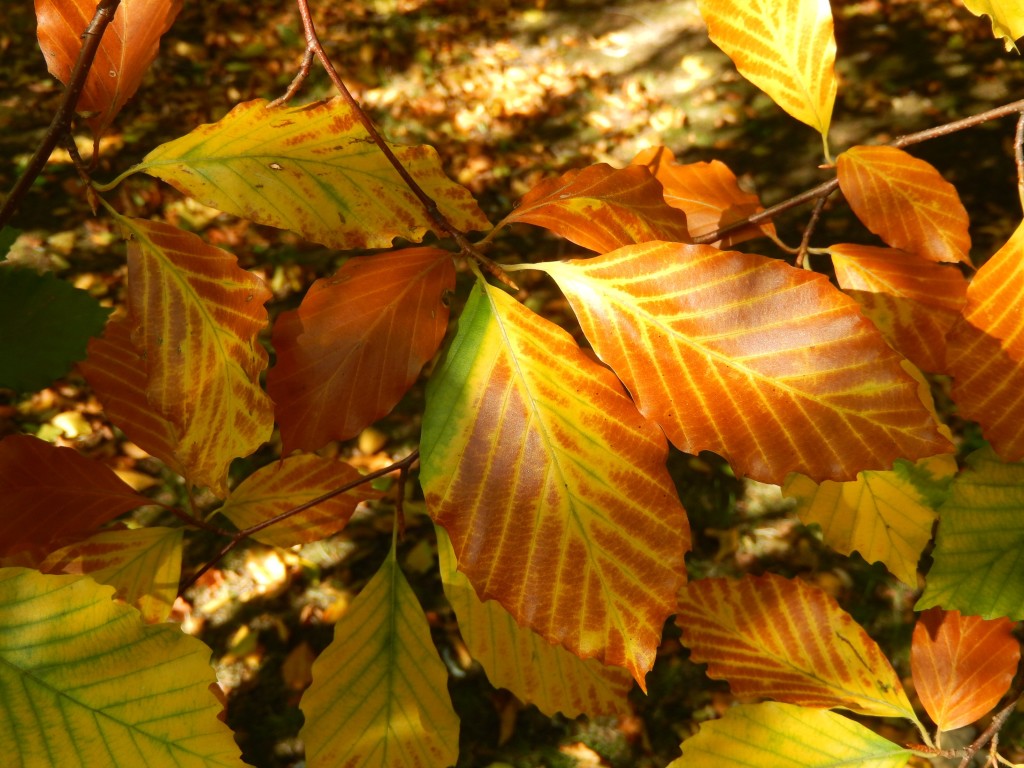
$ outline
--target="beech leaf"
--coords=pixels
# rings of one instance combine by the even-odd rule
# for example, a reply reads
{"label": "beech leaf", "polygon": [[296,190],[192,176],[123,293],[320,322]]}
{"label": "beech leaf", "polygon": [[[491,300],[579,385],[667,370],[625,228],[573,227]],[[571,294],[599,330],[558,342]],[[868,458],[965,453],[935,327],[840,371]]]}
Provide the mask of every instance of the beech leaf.
{"label": "beech leaf", "polygon": [[131,344],[132,323],[126,314],[116,314],[108,322],[102,337],[90,339],[87,349],[87,357],[78,367],[101,402],[108,417],[137,446],[163,462],[174,472],[184,476],[186,471],[177,458],[176,450],[179,443],[178,432],[172,423],[153,410],[146,393],[149,381],[147,360]]}
{"label": "beech leaf", "polygon": [[648,242],[589,259],[522,265],[551,274],[568,299],[594,349],[627,386],[641,412],[660,425],[678,449],[694,454],[710,449],[729,460],[738,472],[763,482],[781,484],[790,471],[799,471],[815,479],[851,480],[864,469],[888,469],[897,458],[919,459],[952,450],[948,440],[939,434],[934,419],[918,398],[916,381],[900,367],[900,359],[850,299],[832,287],[826,277],[759,256],[695,245]]}
{"label": "beech leaf", "polygon": [[492,685],[510,690],[520,701],[534,704],[543,712],[552,717],[559,712],[568,717],[622,714],[630,711],[627,695],[632,686],[632,678],[622,668],[603,665],[595,659],[582,660],[560,646],[552,645],[530,629],[519,626],[511,615],[495,601],[480,601],[466,575],[458,572],[453,547],[443,528],[436,526],[441,576],[445,594],[458,619],[459,631],[473,659],[480,663]]}
{"label": "beech leaf", "polygon": [[604,252],[626,245],[654,240],[689,242],[686,215],[667,203],[661,185],[646,167],[635,165],[620,170],[603,163],[576,170],[571,170],[559,177],[542,181],[521,199],[516,207],[497,227],[522,222],[544,227],[589,250]]}
{"label": "beech leaf", "polygon": [[900,768],[909,762],[911,751],[884,738],[865,726],[832,712],[773,702],[735,706],[728,709],[722,718],[701,724],[699,732],[682,743],[683,755],[666,768],[719,768],[723,766],[755,766],[763,768]]}
{"label": "beech leaf", "polygon": [[838,244],[829,247],[839,286],[857,301],[865,315],[874,323],[893,347],[923,370],[938,373],[945,372],[947,338],[966,300],[967,283],[960,271],[952,266],[926,262],[918,256],[901,250],[849,244]]}
{"label": "beech leaf", "polygon": [[447,690],[448,673],[432,642],[430,628],[417,599],[397,563],[393,549],[379,570],[354,600],[334,629],[334,639],[312,666],[313,681],[300,700],[306,721],[300,732],[310,768],[441,768],[454,764],[458,755],[459,720],[453,709]]}
{"label": "beech leaf", "polygon": [[60,538],[85,533],[127,511],[150,503],[149,499],[135,492],[104,465],[80,455],[75,449],[54,446],[35,437],[14,434],[0,440],[0,498],[3,502],[0,512],[0,556],[44,546]]}
{"label": "beech leaf", "polygon": [[104,531],[50,553],[38,568],[45,573],[85,574],[100,583],[116,587],[115,596],[138,608],[147,623],[156,623],[168,620],[178,591],[181,571],[183,528],[149,527],[145,528]]}
{"label": "beech leaf", "polygon": [[988,620],[973,616],[963,616],[957,611],[946,612],[939,608],[931,608],[920,615],[914,630],[911,651],[911,662],[915,689],[926,711],[941,731],[953,730],[974,722],[993,709],[1010,687],[1020,658],[1020,645],[1013,634],[1013,622],[1004,617]]}
{"label": "beech leaf", "polygon": [[[128,173],[140,171],[160,178],[204,204],[262,224],[288,229],[334,249],[389,248],[395,236],[418,242],[428,230],[437,228],[424,208],[360,124],[353,109],[339,98],[298,106],[271,107],[262,99],[239,104],[217,123],[202,125],[187,135],[157,147]],[[461,230],[487,230],[491,226],[469,192],[444,175],[436,150],[430,147],[389,145],[405,168],[453,225]]]}
{"label": "beech leaf", "polygon": [[460,318],[458,333],[429,382],[421,443],[421,479],[429,512],[450,536],[459,565],[483,600],[495,599],[521,623],[580,656],[627,668],[641,685],[651,665],[676,593],[686,574],[682,559],[690,544],[686,516],[665,466],[667,448],[662,432],[640,415],[612,373],[585,355],[567,332],[523,307],[500,289],[476,285]]}
{"label": "beech leaf", "polygon": [[274,326],[273,343],[279,359],[268,375],[267,391],[275,401],[285,454],[296,448],[313,451],[333,440],[347,440],[392,410],[419,375],[420,369],[436,352],[446,332],[449,314],[447,294],[455,289],[455,271],[450,253],[436,248],[413,248],[373,256],[350,258],[333,277],[316,280],[296,311],[281,313]]}
{"label": "beech leaf", "polygon": [[[93,65],[88,74],[77,108],[80,113],[87,115],[87,121],[93,131],[95,148],[115,117],[141,84],[143,77],[158,52],[160,39],[171,26],[182,6],[182,0],[122,0],[102,37]],[[82,35],[95,14],[97,4],[95,0],[35,0],[38,40],[49,72],[66,86],[82,46]]]}
{"label": "beech leaf", "polygon": [[821,133],[824,140],[827,136],[837,89],[834,67],[836,50],[831,9],[828,0],[774,0],[768,3],[757,0],[697,0],[700,12],[708,27],[709,36],[732,60],[741,74],[775,101],[787,113]]}
{"label": "beech leaf", "polygon": [[707,578],[688,583],[680,593],[677,623],[683,632],[682,642],[691,649],[693,662],[708,662],[707,676],[728,681],[734,694],[743,697],[766,697],[802,706],[822,708],[842,707],[861,714],[916,719],[896,672],[874,641],[827,593],[804,582],[767,574],[759,577],[747,576],[741,579]]}
{"label": "beech leaf", "polygon": [[865,226],[892,247],[913,253],[929,261],[969,264],[970,237],[968,230],[968,215],[953,185],[946,181],[932,165],[897,148],[888,146],[855,146],[840,155],[837,160],[837,175],[840,188],[854,212]]}
{"label": "beech leaf", "polygon": [[220,498],[227,495],[227,467],[236,458],[249,455],[272,435],[273,405],[258,383],[261,371],[266,367],[268,356],[258,337],[269,320],[264,304],[272,296],[260,278],[240,268],[234,255],[205,243],[197,236],[160,222],[118,217],[128,240],[128,309],[133,326],[132,345],[145,357],[148,375],[147,400],[156,412],[173,426],[179,441],[174,452],[188,479],[195,485],[208,485]]}
{"label": "beech leaf", "polygon": [[1024,529],[1020,525],[1020,511],[1024,506],[1024,463],[1003,463],[990,448],[986,447],[967,456],[968,467],[953,480],[949,498],[941,508],[932,566],[928,574],[924,593],[914,607],[918,611],[937,606],[987,618],[1005,616],[1015,620],[1024,619]]}
{"label": "beech leaf", "polygon": [[1005,244],[980,268],[967,289],[967,300],[960,319],[950,332],[947,371],[954,377],[952,395],[963,418],[978,421],[987,439],[1001,456],[1009,461],[1024,460],[1024,221]]}
{"label": "beech leaf", "polygon": [[[260,468],[233,489],[219,511],[241,530],[269,520],[291,509],[359,479],[361,475],[353,466],[335,459],[309,454],[293,456]],[[363,500],[380,497],[380,493],[366,486],[358,486],[256,533],[252,537],[268,545],[288,547],[325,538],[343,529],[356,507]]]}
{"label": "beech leaf", "polygon": [[114,768],[175,768],[244,767],[230,729],[218,718],[222,707],[209,688],[217,682],[210,664],[210,648],[171,625],[143,625],[137,610],[111,600],[115,589],[81,576],[48,575],[22,568],[0,568],[0,688],[4,706],[0,708],[0,750],[7,764],[18,766],[110,766]]}
{"label": "beech leaf", "polygon": [[[672,151],[664,147],[656,147],[642,151],[633,159],[632,164],[647,166],[664,188],[664,198],[669,205],[685,212],[687,227],[691,240],[747,218],[763,209],[757,196],[741,189],[734,174],[725,164],[717,160],[687,164],[676,163]],[[750,225],[729,232],[721,239],[710,244],[716,247],[727,247],[762,235],[775,235],[774,225],[770,220],[758,225]]]}
{"label": "beech leaf", "polygon": [[1019,0],[963,0],[965,7],[977,16],[989,15],[994,37],[1003,37],[1006,51],[1017,50],[1015,41],[1024,35],[1024,8]]}

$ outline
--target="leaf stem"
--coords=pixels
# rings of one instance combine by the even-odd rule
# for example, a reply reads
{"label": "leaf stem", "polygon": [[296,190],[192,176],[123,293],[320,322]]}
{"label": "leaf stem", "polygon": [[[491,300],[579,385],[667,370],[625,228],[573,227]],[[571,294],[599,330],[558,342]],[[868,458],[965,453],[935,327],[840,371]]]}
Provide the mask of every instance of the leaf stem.
{"label": "leaf stem", "polygon": [[83,44],[69,78],[66,89],[52,121],[35,152],[21,175],[0,207],[0,227],[6,226],[31,186],[42,170],[61,137],[67,132],[105,31],[122,0],[100,0],[92,19],[82,34]]}
{"label": "leaf stem", "polygon": [[[814,187],[744,219],[738,220],[711,232],[693,239],[695,244],[703,244],[712,243],[732,231],[768,220],[788,210],[832,194],[839,186],[836,176]],[[901,148],[941,137],[976,126],[988,121],[1017,113],[1024,114],[1024,100],[1018,100],[975,115],[918,132],[899,136],[887,145]]]}

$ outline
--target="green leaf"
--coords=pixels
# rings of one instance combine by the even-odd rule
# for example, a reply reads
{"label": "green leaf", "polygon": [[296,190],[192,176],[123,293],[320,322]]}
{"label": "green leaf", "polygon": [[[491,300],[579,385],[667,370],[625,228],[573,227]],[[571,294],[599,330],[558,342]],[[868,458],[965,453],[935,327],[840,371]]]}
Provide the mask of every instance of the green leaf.
{"label": "green leaf", "polygon": [[909,750],[889,741],[867,728],[847,718],[832,712],[773,702],[741,705],[728,710],[722,719],[703,724],[697,734],[682,743],[683,756],[671,763],[667,768],[719,768],[723,766],[755,766],[759,768],[896,768],[907,763],[911,754]]}
{"label": "green leaf", "polygon": [[349,768],[441,768],[455,763],[458,753],[459,722],[447,692],[447,671],[432,642],[429,626],[417,599],[398,566],[393,549],[378,572],[364,588],[335,627],[334,640],[313,665],[313,683],[301,699],[306,721],[301,731],[310,768],[342,766]]}
{"label": "green leaf", "polygon": [[926,588],[914,609],[919,611],[936,606],[986,618],[1005,616],[1015,620],[1024,618],[1024,529],[1020,524],[1021,510],[1024,506],[1024,463],[1003,463],[989,446],[971,454],[967,459],[968,467],[953,481],[949,499],[941,508],[933,566],[928,574]]}
{"label": "green leaf", "polygon": [[106,766],[173,768],[243,765],[230,730],[218,718],[221,706],[209,689],[216,679],[209,664],[210,648],[169,625],[144,626],[136,609],[111,601],[114,589],[84,577],[44,575],[28,568],[0,568],[0,751],[5,765],[14,768],[62,768]]}
{"label": "green leaf", "polygon": [[4,268],[0,270],[0,386],[22,391],[33,391],[46,386],[55,379],[65,375],[74,363],[85,358],[88,339],[101,333],[110,310],[102,307],[90,295],[51,275],[41,275],[28,269]]}

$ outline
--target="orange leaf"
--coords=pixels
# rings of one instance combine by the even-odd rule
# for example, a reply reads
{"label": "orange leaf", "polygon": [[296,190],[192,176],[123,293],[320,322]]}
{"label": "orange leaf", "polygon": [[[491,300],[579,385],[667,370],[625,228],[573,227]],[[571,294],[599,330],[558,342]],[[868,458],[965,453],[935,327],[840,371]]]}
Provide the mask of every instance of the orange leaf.
{"label": "orange leaf", "polygon": [[[87,120],[93,132],[95,148],[115,117],[140,84],[146,71],[158,53],[160,37],[170,28],[182,6],[182,0],[122,0],[102,39],[93,65],[89,73],[77,108],[80,113],[90,115]],[[51,74],[66,85],[82,46],[81,36],[94,16],[97,4],[95,0],[35,0],[39,44]]]}
{"label": "orange leaf", "polygon": [[80,455],[73,449],[54,446],[40,439],[24,435],[11,435],[0,441],[0,497],[3,506],[0,515],[0,555],[7,555],[36,547],[43,547],[61,537],[85,533],[127,511],[150,503],[149,499],[136,493],[104,465]]}
{"label": "orange leaf", "polygon": [[177,474],[185,473],[174,451],[178,443],[177,432],[172,424],[153,410],[147,399],[148,369],[145,358],[137,352],[131,343],[131,322],[125,314],[117,314],[109,320],[101,338],[93,337],[88,344],[86,360],[79,364],[80,369],[104,407],[107,416],[131,440],[142,449],[163,462]]}
{"label": "orange leaf", "polygon": [[[697,238],[744,219],[764,209],[756,195],[744,191],[740,188],[735,176],[725,164],[717,161],[682,164],[676,163],[673,153],[664,146],[643,150],[633,159],[632,164],[647,166],[664,188],[664,197],[668,204],[685,212],[688,231],[691,238]],[[732,231],[711,245],[725,247],[757,237],[775,234],[775,229],[771,220],[762,224],[747,226]]]}
{"label": "orange leaf", "polygon": [[839,285],[859,303],[864,313],[878,328],[893,347],[923,370],[938,373],[945,371],[945,356],[948,334],[957,319],[966,299],[967,282],[957,268],[925,262],[918,256],[901,250],[849,244],[839,244],[829,247]]}
{"label": "orange leaf", "polygon": [[900,359],[849,298],[833,288],[826,278],[772,259],[704,246],[650,243],[628,247],[591,259],[527,265],[550,273],[565,293],[595,351],[624,381],[642,413],[662,426],[671,441],[688,454],[710,449],[728,459],[738,472],[764,482],[781,484],[792,470],[816,479],[852,480],[860,470],[889,468],[897,458],[919,459],[951,450],[917,393],[917,383],[900,367]]}
{"label": "orange leaf", "polygon": [[259,376],[267,361],[267,354],[257,337],[268,321],[264,304],[272,295],[258,277],[238,267],[234,255],[206,244],[198,237],[166,224],[117,216],[128,239],[128,308],[133,323],[132,344],[145,356],[148,369],[147,399],[157,413],[173,425],[180,439],[175,452],[191,483],[210,486],[216,495],[226,496],[227,467],[235,458],[248,455],[270,438],[273,426],[272,402],[259,386]]}
{"label": "orange leaf", "polygon": [[934,607],[921,614],[914,629],[911,656],[914,684],[924,708],[941,731],[948,731],[973,723],[992,709],[1009,689],[1020,659],[1020,645],[1013,635],[1013,622],[1004,617],[988,620]]}
{"label": "orange leaf", "polygon": [[571,170],[560,177],[544,180],[525,195],[514,210],[499,224],[498,228],[515,222],[525,222],[546,228],[585,248],[602,253],[624,245],[657,240],[689,242],[685,215],[666,203],[661,185],[645,167],[634,165],[621,170],[602,163],[578,170]]}
{"label": "orange leaf", "polygon": [[952,393],[962,417],[977,421],[994,449],[1006,461],[1024,460],[1024,221],[1006,244],[979,269],[968,288],[963,315],[950,333],[947,372],[954,377]]}
{"label": "orange leaf", "polygon": [[[241,530],[271,519],[291,509],[359,479],[361,474],[349,464],[330,458],[304,453],[265,466],[253,473],[233,490],[219,511]],[[257,540],[269,545],[288,547],[325,538],[343,529],[360,501],[381,497],[380,493],[366,486],[359,486],[251,535]]]}
{"label": "orange leaf", "polygon": [[677,620],[683,634],[682,642],[692,650],[692,661],[709,663],[707,673],[711,678],[728,680],[736,696],[765,697],[802,706],[824,708],[842,707],[862,714],[914,718],[913,711],[895,671],[873,640],[827,593],[804,582],[769,574],[741,579],[711,578],[691,582],[682,589]]}
{"label": "orange leaf", "polygon": [[667,447],[662,432],[640,415],[613,374],[587,356],[566,331],[530,311],[501,290],[477,284],[460,318],[458,333],[428,385],[421,443],[421,480],[430,514],[449,534],[459,565],[483,600],[496,599],[517,621],[580,656],[627,668],[641,685],[652,663],[677,590],[685,577],[683,555],[689,548],[689,531],[683,508],[665,466]]}
{"label": "orange leaf", "polygon": [[968,216],[953,185],[944,180],[937,170],[928,163],[894,147],[882,146],[856,146],[838,156],[837,172],[840,188],[857,216],[872,232],[878,235],[889,245],[917,255],[930,261],[969,263],[970,237],[968,231]]}
{"label": "orange leaf", "polygon": [[333,277],[315,281],[297,311],[283,313],[276,321],[272,340],[279,359],[268,375],[267,389],[276,404],[285,454],[296,448],[313,451],[332,440],[345,440],[358,434],[363,428],[390,412],[417,378],[423,365],[434,355],[446,332],[449,314],[446,294],[455,288],[455,272],[450,253],[436,248],[413,248],[374,256],[349,259]]}

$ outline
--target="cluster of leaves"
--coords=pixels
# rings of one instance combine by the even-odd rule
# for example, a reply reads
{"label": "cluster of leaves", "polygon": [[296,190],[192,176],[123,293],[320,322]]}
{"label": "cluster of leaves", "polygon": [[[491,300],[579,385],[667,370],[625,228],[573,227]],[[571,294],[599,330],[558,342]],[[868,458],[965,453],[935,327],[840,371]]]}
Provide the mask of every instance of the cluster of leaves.
{"label": "cluster of leaves", "polygon": [[[732,249],[758,237],[782,243],[762,205],[721,162],[678,164],[667,147],[646,149],[626,168],[596,165],[542,181],[493,228],[468,191],[446,177],[432,147],[385,145],[353,101],[341,97],[300,106],[256,100],[155,149],[110,184],[90,183],[89,198],[115,220],[127,243],[126,305],[110,316],[46,278],[0,269],[6,327],[4,385],[27,390],[61,373],[88,341],[80,369],[112,420],[135,444],[223,503],[209,516],[190,501],[174,512],[187,528],[286,547],[318,540],[343,529],[360,501],[381,496],[353,466],[317,452],[388,415],[446,342],[457,269],[465,263],[477,278],[427,384],[418,476],[436,530],[441,578],[467,646],[493,683],[553,714],[618,712],[633,681],[643,689],[667,619],[674,614],[692,655],[741,695],[781,701],[740,706],[684,743],[680,764],[903,765],[913,752],[941,755],[881,651],[831,598],[805,583],[774,576],[686,581],[689,522],[665,465],[669,442],[684,452],[714,451],[743,476],[781,486],[837,552],[861,554],[913,585],[936,518],[939,528],[913,643],[914,683],[939,733],[980,719],[1008,692],[1020,651],[1010,632],[1024,605],[1018,513],[1024,494],[1024,227],[970,280],[968,217],[955,189],[933,167],[902,150],[931,133],[839,153],[833,179],[804,199],[824,201],[837,187],[883,247],[841,243],[792,249],[798,265]],[[237,749],[218,712],[206,647],[165,623],[180,588],[184,527],[117,527],[112,519],[151,502],[102,465],[26,434],[1,440],[0,595],[0,744],[19,764],[238,765]],[[459,727],[425,617],[395,557],[405,478],[417,455],[391,466],[400,476],[392,551],[341,619],[303,697],[303,740],[310,765],[440,766],[457,761]],[[158,178],[208,206],[342,250],[389,248],[396,238],[418,243],[432,230],[459,248],[411,247],[350,259],[272,324],[273,368],[260,341],[271,292],[231,254],[172,224],[124,217],[102,195],[138,172]],[[820,132],[829,163],[828,129],[837,88],[831,11],[825,0],[701,0],[711,38],[783,109]],[[77,104],[98,141],[136,87],[180,7],[180,0],[121,0]],[[40,45],[53,75],[72,79],[90,3],[36,0]],[[513,223],[540,226],[593,253],[564,261],[495,265],[482,251]],[[507,285],[524,269],[545,272],[564,294],[591,349],[487,280],[481,266]],[[937,417],[923,372],[951,376],[959,415],[977,422],[990,443],[958,471],[951,432]],[[832,710],[908,719],[920,728],[925,745],[897,746]],[[78,317],[67,346],[51,346],[31,314],[46,293],[55,319]],[[281,458],[232,486],[228,466],[270,442],[277,426]],[[982,4],[1009,45],[1022,32],[1020,3]],[[837,284],[806,268],[810,254],[830,254]],[[1018,103],[983,117],[1019,113]]]}

